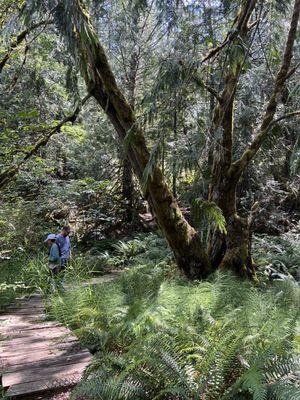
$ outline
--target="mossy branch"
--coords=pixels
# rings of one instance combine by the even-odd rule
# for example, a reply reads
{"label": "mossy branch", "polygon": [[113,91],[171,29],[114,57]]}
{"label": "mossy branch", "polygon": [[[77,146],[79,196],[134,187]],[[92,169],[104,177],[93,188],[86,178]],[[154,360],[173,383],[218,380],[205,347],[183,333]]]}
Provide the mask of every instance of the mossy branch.
{"label": "mossy branch", "polygon": [[8,60],[9,60],[12,53],[26,38],[32,31],[42,26],[46,26],[54,22],[53,21],[52,19],[50,20],[44,20],[34,24],[24,30],[20,33],[18,35],[14,41],[10,44],[9,49],[5,55],[4,55],[0,61],[0,75]]}

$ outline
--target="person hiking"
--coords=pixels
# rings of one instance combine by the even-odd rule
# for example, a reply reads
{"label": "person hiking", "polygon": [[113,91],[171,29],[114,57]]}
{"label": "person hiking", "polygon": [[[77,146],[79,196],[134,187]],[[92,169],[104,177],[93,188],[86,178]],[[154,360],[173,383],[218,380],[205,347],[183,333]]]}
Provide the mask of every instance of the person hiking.
{"label": "person hiking", "polygon": [[54,234],[49,234],[46,239],[45,241],[49,247],[48,265],[50,272],[52,276],[56,276],[59,272],[61,267],[61,263],[60,250],[58,245],[56,242],[56,235]]}
{"label": "person hiking", "polygon": [[67,266],[71,253],[71,245],[69,236],[71,231],[70,227],[68,226],[64,226],[61,231],[61,233],[56,236],[56,242],[58,245],[60,249],[61,255],[61,271],[63,271],[64,272]]}

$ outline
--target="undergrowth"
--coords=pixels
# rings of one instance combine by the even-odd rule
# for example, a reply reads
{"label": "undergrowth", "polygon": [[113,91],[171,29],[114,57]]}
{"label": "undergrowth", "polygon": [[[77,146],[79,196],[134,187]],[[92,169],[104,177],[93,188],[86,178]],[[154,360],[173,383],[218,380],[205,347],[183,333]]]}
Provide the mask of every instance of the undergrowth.
{"label": "undergrowth", "polygon": [[[0,310],[4,309],[9,304],[18,296],[27,295],[36,292],[40,292],[44,297],[48,297],[51,291],[51,283],[53,279],[50,275],[48,265],[46,252],[31,256],[30,255],[14,256],[1,262],[0,287]],[[77,285],[97,274],[107,272],[108,268],[102,266],[102,258],[92,259],[79,254],[68,264],[67,272],[63,280],[65,285],[77,283]]]}
{"label": "undergrowth", "polygon": [[276,236],[258,235],[254,237],[254,248],[256,260],[258,265],[266,267],[267,266],[271,268],[278,273],[290,274],[300,282],[300,227],[296,228],[298,229],[292,230],[277,237]]}
{"label": "undergrowth", "polygon": [[52,298],[52,315],[75,331],[84,346],[88,346],[96,356],[86,373],[85,378],[72,394],[72,400],[147,399],[183,399],[216,400],[222,399],[265,400],[297,400],[300,395],[300,389],[297,385],[299,338],[297,330],[300,294],[298,285],[293,280],[284,280],[271,283],[267,281],[256,286],[249,282],[241,281],[229,273],[217,273],[207,281],[192,283],[177,275],[171,266],[170,255],[162,239],[152,235],[116,245],[112,254],[105,253],[102,257],[109,266],[127,267],[126,271],[115,281],[104,284],[77,287],[63,293],[53,293]]}
{"label": "undergrowth", "polygon": [[22,257],[18,259],[16,258],[12,260],[8,259],[1,262],[0,287],[0,312],[7,305],[13,301],[15,297],[25,289],[25,285],[22,279],[22,269],[24,261]]}

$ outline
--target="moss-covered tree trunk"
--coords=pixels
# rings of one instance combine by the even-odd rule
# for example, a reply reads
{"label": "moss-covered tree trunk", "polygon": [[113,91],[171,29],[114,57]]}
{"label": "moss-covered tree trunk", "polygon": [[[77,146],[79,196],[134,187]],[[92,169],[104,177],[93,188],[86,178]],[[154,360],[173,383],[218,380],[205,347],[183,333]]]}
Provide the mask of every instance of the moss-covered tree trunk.
{"label": "moss-covered tree trunk", "polygon": [[[136,119],[132,108],[123,95],[117,84],[104,50],[90,22],[88,15],[84,10],[79,0],[74,1],[74,13],[72,33],[76,46],[76,54],[80,61],[82,74],[86,82],[89,91],[100,105],[113,125],[122,143],[129,135],[128,155],[134,171],[139,180],[142,181],[143,173],[149,160],[149,152],[147,148],[143,132]],[[211,272],[209,260],[198,233],[185,219],[177,203],[167,185],[159,168],[155,165],[151,178],[148,183],[145,196],[155,217],[173,252],[179,268],[190,278],[201,278],[206,276]]]}

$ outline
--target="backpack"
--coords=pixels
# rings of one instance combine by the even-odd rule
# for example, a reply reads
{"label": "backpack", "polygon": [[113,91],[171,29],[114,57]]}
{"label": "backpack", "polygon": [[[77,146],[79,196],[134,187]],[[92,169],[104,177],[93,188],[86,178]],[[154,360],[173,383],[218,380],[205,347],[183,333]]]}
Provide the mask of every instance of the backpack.
{"label": "backpack", "polygon": [[60,245],[58,241],[56,239],[55,243],[56,243],[58,248],[59,256],[60,258],[62,255],[62,253]]}

